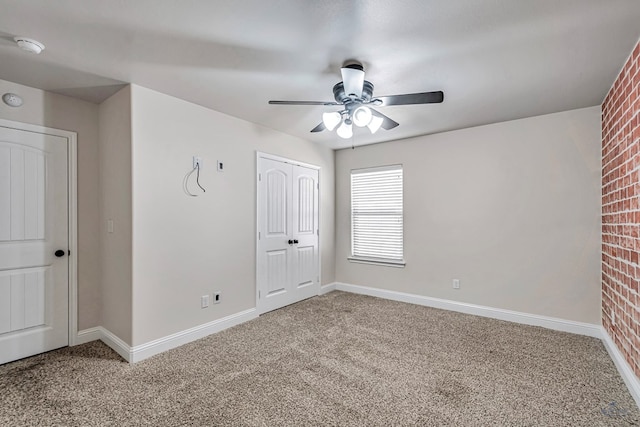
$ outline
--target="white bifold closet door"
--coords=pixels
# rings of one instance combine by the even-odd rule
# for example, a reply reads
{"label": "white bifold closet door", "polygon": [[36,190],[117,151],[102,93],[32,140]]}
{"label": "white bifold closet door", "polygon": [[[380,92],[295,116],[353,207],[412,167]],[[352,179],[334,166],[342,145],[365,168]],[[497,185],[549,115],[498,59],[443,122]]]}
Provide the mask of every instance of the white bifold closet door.
{"label": "white bifold closet door", "polygon": [[319,201],[318,169],[258,156],[258,238],[257,263],[258,311],[262,313],[317,295],[319,291],[319,227],[318,223]]}
{"label": "white bifold closet door", "polygon": [[0,364],[68,345],[68,279],[69,275],[68,256],[68,197],[67,156],[68,142],[65,138],[4,127],[0,127]]}

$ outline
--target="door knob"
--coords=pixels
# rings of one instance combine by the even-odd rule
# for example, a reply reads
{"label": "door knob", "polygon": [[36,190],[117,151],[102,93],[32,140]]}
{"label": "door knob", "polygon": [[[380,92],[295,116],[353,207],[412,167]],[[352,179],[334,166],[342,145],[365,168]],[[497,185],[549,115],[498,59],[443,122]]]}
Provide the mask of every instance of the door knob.
{"label": "door knob", "polygon": [[288,240],[288,244],[291,245],[295,242],[292,240]]}
{"label": "door knob", "polygon": [[65,251],[61,249],[57,249],[59,250],[56,250],[54,254],[56,257],[60,257],[64,256],[65,252]]}
{"label": "door knob", "polygon": [[294,244],[298,244],[300,242],[296,239],[294,239],[293,242]]}

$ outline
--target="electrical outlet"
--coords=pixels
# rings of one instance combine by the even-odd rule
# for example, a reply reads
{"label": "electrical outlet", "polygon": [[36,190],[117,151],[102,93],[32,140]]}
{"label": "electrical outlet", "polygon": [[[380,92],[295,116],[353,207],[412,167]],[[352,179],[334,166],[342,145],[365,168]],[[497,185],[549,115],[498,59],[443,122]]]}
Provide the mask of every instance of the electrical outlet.
{"label": "electrical outlet", "polygon": [[199,166],[199,167],[201,170],[203,166],[202,162],[202,158],[197,156],[194,156],[193,159],[193,167],[194,169]]}
{"label": "electrical outlet", "polygon": [[207,295],[205,295],[201,297],[201,308],[204,308],[202,309],[209,307],[209,296]]}
{"label": "electrical outlet", "polygon": [[217,291],[213,293],[213,303],[215,304],[219,304],[221,301],[221,292],[219,291]]}
{"label": "electrical outlet", "polygon": [[224,170],[224,162],[219,160],[217,162],[217,169],[219,172],[223,172]]}
{"label": "electrical outlet", "polygon": [[460,289],[460,280],[458,279],[453,279],[453,289]]}

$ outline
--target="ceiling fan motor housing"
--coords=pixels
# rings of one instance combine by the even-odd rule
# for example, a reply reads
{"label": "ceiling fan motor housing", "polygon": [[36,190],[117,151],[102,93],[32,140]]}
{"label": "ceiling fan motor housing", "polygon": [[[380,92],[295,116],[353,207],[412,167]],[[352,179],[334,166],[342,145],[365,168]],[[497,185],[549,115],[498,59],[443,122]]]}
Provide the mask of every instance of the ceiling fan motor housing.
{"label": "ceiling fan motor housing", "polygon": [[337,102],[344,104],[355,101],[359,101],[362,103],[366,103],[370,101],[372,97],[374,86],[371,82],[365,80],[363,86],[362,92],[362,96],[358,99],[354,99],[345,94],[344,85],[342,81],[333,86],[333,91],[334,97]]}

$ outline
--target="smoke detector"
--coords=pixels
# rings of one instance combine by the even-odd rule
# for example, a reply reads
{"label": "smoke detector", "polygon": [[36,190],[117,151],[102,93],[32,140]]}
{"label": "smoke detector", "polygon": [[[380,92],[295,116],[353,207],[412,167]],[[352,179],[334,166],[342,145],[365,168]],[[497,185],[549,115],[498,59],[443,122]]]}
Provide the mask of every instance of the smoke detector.
{"label": "smoke detector", "polygon": [[13,93],[5,93],[2,97],[3,102],[7,105],[13,107],[19,107],[21,106],[23,102],[22,98],[18,95]]}
{"label": "smoke detector", "polygon": [[20,36],[15,36],[14,40],[21,49],[27,52],[36,54],[40,54],[45,48],[44,44],[33,39],[28,38]]}

